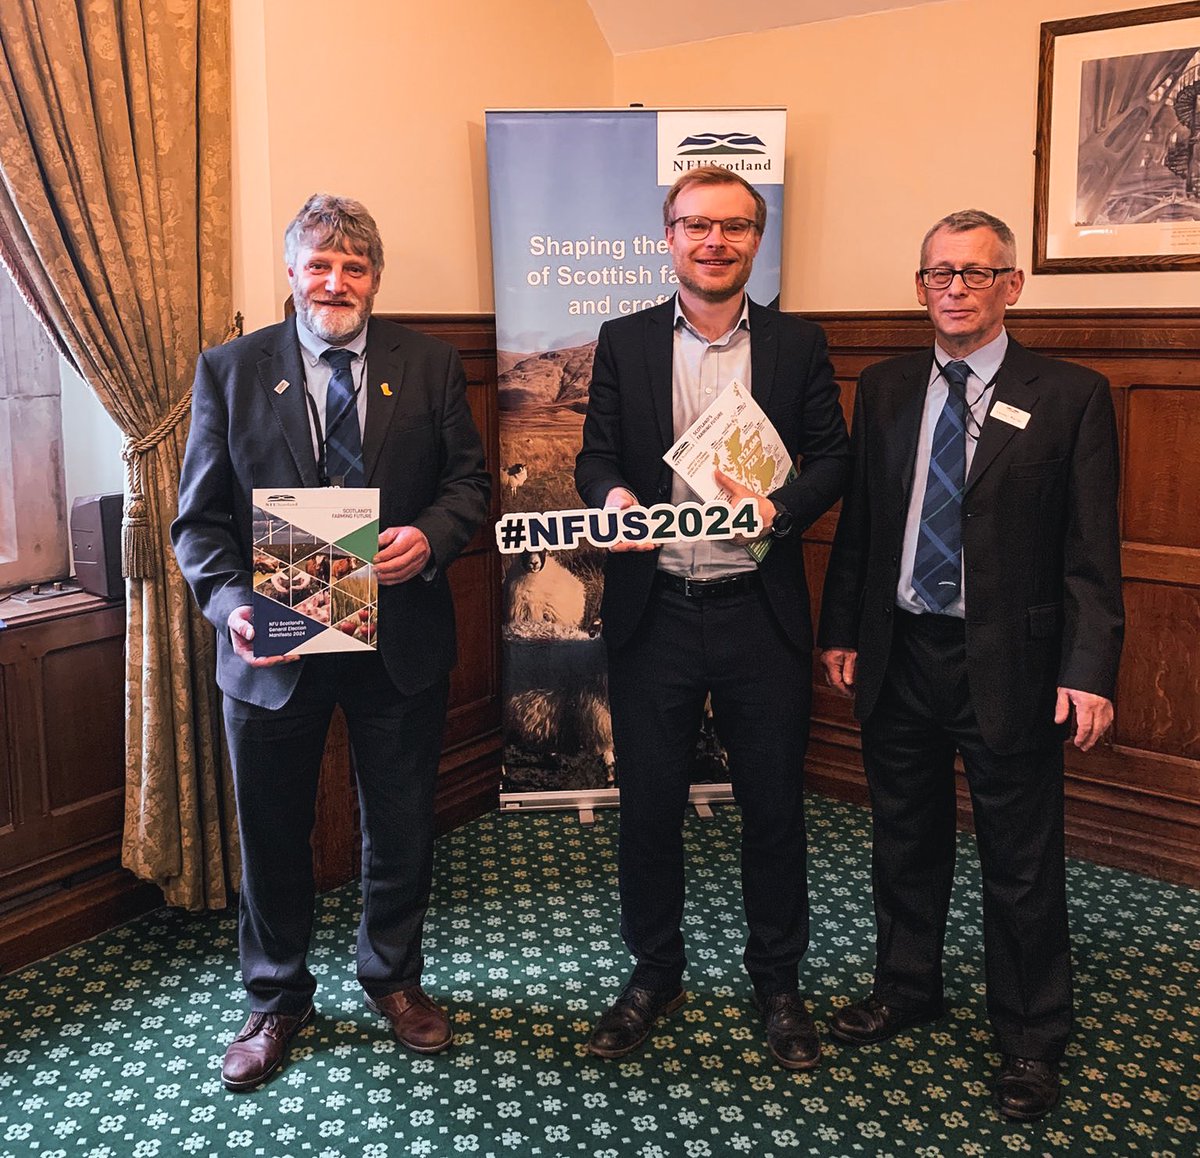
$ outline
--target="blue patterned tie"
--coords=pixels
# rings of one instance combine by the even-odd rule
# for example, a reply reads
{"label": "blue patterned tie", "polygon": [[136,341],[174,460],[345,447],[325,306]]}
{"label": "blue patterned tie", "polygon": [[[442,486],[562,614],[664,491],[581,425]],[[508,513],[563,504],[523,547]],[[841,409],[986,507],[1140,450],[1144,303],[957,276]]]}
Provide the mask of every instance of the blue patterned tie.
{"label": "blue patterned tie", "polygon": [[947,399],[935,427],[913,571],[913,588],[931,612],[942,612],[955,600],[960,590],[962,543],[962,497],[965,479],[965,435],[966,389],[970,368],[965,361],[951,361],[942,370],[948,385]]}
{"label": "blue patterned tie", "polygon": [[355,355],[347,349],[329,348],[320,355],[333,370],[327,391],[325,437],[326,459],[326,474],[330,480],[341,480],[339,484],[348,487],[360,487],[364,485],[363,454],[357,404],[350,367]]}

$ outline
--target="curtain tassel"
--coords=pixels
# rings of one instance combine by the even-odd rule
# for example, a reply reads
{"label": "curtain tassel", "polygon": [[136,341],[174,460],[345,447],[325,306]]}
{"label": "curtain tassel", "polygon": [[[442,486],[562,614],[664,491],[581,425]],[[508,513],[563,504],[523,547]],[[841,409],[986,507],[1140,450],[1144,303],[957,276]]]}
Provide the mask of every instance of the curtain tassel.
{"label": "curtain tassel", "polygon": [[142,457],[155,448],[171,433],[189,410],[192,390],[188,388],[163,419],[146,435],[138,439],[125,438],[121,455],[126,466],[126,483],[122,527],[122,574],[128,579],[144,579],[154,576],[154,552],[149,520],[149,506],[145,498],[142,464]]}
{"label": "curtain tassel", "polygon": [[153,561],[145,499],[139,492],[130,492],[125,499],[122,528],[122,574],[129,579],[143,579],[153,575]]}

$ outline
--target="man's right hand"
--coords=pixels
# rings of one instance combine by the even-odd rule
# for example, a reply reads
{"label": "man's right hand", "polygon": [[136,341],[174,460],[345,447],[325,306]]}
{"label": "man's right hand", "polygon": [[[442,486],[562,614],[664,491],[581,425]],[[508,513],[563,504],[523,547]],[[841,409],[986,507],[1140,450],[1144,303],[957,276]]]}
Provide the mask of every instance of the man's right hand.
{"label": "man's right hand", "polygon": [[254,657],[252,642],[254,638],[254,630],[252,620],[252,608],[248,605],[235,608],[230,614],[227,621],[232,645],[235,652],[243,661],[253,667],[264,667],[293,662],[302,657],[294,655],[285,655],[270,657]]}
{"label": "man's right hand", "polygon": [[[614,487],[605,495],[604,508],[613,508],[621,510],[638,505],[637,497],[625,487]],[[607,549],[616,552],[639,551],[651,551],[657,549],[657,545],[650,542],[626,542],[615,543]]]}
{"label": "man's right hand", "polygon": [[838,694],[849,697],[854,694],[856,662],[857,654],[856,650],[834,648],[825,650],[821,657],[828,685]]}

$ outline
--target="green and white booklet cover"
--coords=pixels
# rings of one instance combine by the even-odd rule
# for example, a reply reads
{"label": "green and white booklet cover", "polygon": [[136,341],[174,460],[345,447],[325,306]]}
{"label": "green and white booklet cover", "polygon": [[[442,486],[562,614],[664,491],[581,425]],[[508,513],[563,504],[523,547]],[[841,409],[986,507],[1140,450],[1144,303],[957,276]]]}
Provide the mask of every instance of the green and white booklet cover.
{"label": "green and white booklet cover", "polygon": [[255,488],[253,490],[253,591],[254,655],[259,657],[370,650],[376,647],[377,621],[377,582],[371,562],[378,550],[379,522],[379,492],[377,488]]}

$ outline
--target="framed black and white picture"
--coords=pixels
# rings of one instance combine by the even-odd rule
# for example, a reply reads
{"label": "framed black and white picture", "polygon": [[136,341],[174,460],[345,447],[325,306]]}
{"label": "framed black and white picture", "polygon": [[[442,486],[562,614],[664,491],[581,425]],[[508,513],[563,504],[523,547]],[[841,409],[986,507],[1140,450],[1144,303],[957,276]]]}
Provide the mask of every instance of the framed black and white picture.
{"label": "framed black and white picture", "polygon": [[1041,27],[1034,219],[1033,273],[1107,272],[1200,269],[1200,2],[1187,2],[1046,23]]}

